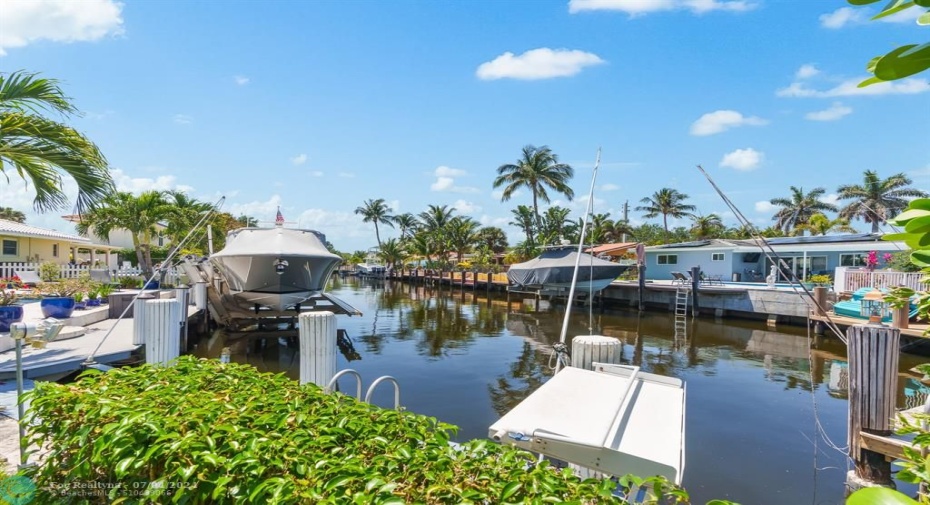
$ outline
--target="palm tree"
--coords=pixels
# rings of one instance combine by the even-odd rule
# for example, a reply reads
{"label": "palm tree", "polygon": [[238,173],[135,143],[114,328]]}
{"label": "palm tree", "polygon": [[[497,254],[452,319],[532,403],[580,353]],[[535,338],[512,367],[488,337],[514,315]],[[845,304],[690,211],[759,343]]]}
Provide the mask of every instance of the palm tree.
{"label": "palm tree", "polygon": [[540,244],[555,244],[566,235],[566,227],[572,223],[568,218],[571,210],[557,206],[552,206],[546,210],[539,223],[538,239]]}
{"label": "palm tree", "polygon": [[242,215],[235,219],[240,223],[242,227],[258,227],[258,219],[254,217],[245,215]]}
{"label": "palm tree", "polygon": [[419,218],[422,228],[430,232],[434,232],[443,230],[453,217],[455,213],[455,209],[445,205],[429,205],[428,210],[420,213]]}
{"label": "palm tree", "polygon": [[436,253],[432,239],[426,231],[420,231],[413,235],[407,243],[407,249],[410,254],[422,259],[426,259],[428,265],[432,262],[432,255]]}
{"label": "palm tree", "polygon": [[0,123],[2,130],[0,137],[0,173],[9,181],[10,175],[16,174],[31,184],[35,191],[34,207],[38,212],[67,207],[69,201],[62,187],[62,174],[68,175],[77,183],[78,193],[75,206],[78,213],[100,201],[114,190],[106,159],[95,144],[77,130],[42,115],[43,111],[57,113],[66,119],[79,113],[54,79],[39,78],[36,73],[14,72],[10,74],[0,74]]}
{"label": "palm tree", "polygon": [[722,220],[718,215],[713,213],[706,216],[697,215],[692,216],[693,222],[690,232],[692,233],[695,239],[700,240],[717,236],[723,233],[724,227]]}
{"label": "palm tree", "polygon": [[178,245],[197,224],[204,215],[212,209],[212,205],[198,200],[189,196],[185,193],[179,191],[171,190],[164,193],[166,201],[172,207],[169,216],[167,216],[165,233],[169,238],[173,245]]}
{"label": "palm tree", "polygon": [[456,252],[457,258],[457,263],[461,263],[465,254],[471,251],[474,246],[478,241],[478,236],[477,231],[480,225],[470,217],[457,216],[451,219],[447,227],[447,233],[450,249]]}
{"label": "palm tree", "polygon": [[393,217],[393,221],[400,231],[400,239],[402,240],[411,235],[416,230],[418,223],[417,219],[412,213],[404,213]]}
{"label": "palm tree", "polygon": [[928,193],[924,191],[907,187],[913,182],[903,173],[895,174],[884,180],[880,179],[875,171],[865,170],[862,185],[843,185],[838,188],[838,196],[840,200],[855,199],[839,211],[839,217],[849,220],[860,219],[872,225],[871,233],[878,233],[880,224],[904,210],[908,205],[910,198],[927,197]]}
{"label": "palm tree", "polygon": [[12,221],[20,223],[24,223],[26,219],[26,215],[22,212],[9,207],[0,207],[0,219]]}
{"label": "palm tree", "polygon": [[523,230],[526,236],[526,242],[531,244],[534,243],[534,232],[536,220],[532,210],[528,206],[520,205],[515,209],[511,210],[514,220],[508,223]]}
{"label": "palm tree", "polygon": [[77,227],[79,233],[86,236],[89,232],[108,241],[112,230],[123,229],[130,233],[137,256],[138,263],[147,277],[152,274],[151,242],[157,233],[157,225],[168,218],[172,212],[172,206],[166,200],[163,193],[158,191],[145,191],[137,197],[127,192],[118,192],[110,194],[95,207],[82,215]]}
{"label": "palm tree", "polygon": [[844,218],[838,218],[831,221],[825,214],[817,213],[811,216],[807,223],[799,226],[798,229],[810,231],[812,235],[825,235],[831,232],[854,233],[857,231],[849,225],[849,221]]}
{"label": "palm tree", "polygon": [[692,205],[688,205],[683,203],[689,196],[674,189],[668,188],[662,188],[650,197],[643,198],[640,202],[648,205],[635,207],[637,211],[645,212],[644,217],[648,218],[652,218],[661,214],[663,217],[663,228],[665,232],[665,242],[668,243],[669,233],[667,220],[669,215],[675,218],[689,217],[696,208]]}
{"label": "palm tree", "polygon": [[376,239],[380,250],[381,244],[378,224],[382,223],[387,225],[393,227],[392,216],[388,215],[389,208],[386,204],[384,199],[367,199],[362,206],[355,209],[354,213],[359,214],[363,216],[363,222],[373,222],[375,226]]}
{"label": "palm tree", "polygon": [[398,263],[402,262],[406,255],[404,248],[397,239],[392,238],[385,241],[379,250],[378,257],[392,268],[396,268]]}
{"label": "palm tree", "polygon": [[497,227],[490,226],[481,228],[478,232],[478,241],[487,247],[491,251],[496,254],[503,253],[508,246],[508,243],[506,235],[504,231]]}
{"label": "palm tree", "polygon": [[502,194],[501,201],[508,201],[515,192],[522,187],[527,188],[533,195],[533,210],[538,223],[540,219],[538,199],[549,204],[550,200],[546,189],[547,187],[566,196],[570,201],[574,196],[573,190],[567,185],[574,174],[572,167],[558,162],[558,156],[551,151],[547,146],[536,147],[529,144],[522,149],[522,157],[514,164],[504,164],[497,168],[498,175],[493,182],[493,188],[505,187]]}
{"label": "palm tree", "polygon": [[796,228],[807,223],[812,215],[819,212],[830,211],[837,212],[836,205],[821,201],[820,197],[825,194],[825,189],[820,187],[815,188],[806,194],[801,187],[790,186],[791,194],[790,198],[777,198],[770,200],[770,203],[781,207],[772,219],[776,221],[775,226],[783,230],[786,235]]}

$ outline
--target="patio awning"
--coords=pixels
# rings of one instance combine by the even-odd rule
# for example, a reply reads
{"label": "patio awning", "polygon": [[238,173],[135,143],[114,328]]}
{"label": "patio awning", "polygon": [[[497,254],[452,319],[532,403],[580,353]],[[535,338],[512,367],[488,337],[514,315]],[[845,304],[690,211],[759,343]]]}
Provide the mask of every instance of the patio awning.
{"label": "patio awning", "polygon": [[638,243],[634,242],[630,243],[625,242],[621,243],[617,243],[605,244],[587,249],[585,252],[595,255],[621,256],[625,252],[636,247]]}

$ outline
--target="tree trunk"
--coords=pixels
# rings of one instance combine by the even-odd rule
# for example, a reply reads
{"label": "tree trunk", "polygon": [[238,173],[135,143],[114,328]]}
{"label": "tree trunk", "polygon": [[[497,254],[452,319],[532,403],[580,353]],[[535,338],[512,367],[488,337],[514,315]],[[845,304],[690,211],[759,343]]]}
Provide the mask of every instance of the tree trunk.
{"label": "tree trunk", "polygon": [[141,241],[137,234],[133,233],[132,238],[137,258],[137,264],[140,269],[143,269],[145,264],[145,258],[144,253],[142,250]]}
{"label": "tree trunk", "polygon": [[667,223],[667,214],[663,214],[663,223],[665,234],[665,243],[668,244],[669,242],[669,235]]}
{"label": "tree trunk", "polygon": [[538,209],[537,194],[536,188],[534,186],[533,191],[533,197],[534,215],[535,221],[534,226],[538,226],[540,222],[540,218]]}
{"label": "tree trunk", "polygon": [[378,222],[374,221],[375,228],[376,232],[376,238],[378,246],[379,252],[381,248],[380,234],[379,236]]}
{"label": "tree trunk", "polygon": [[142,245],[144,257],[145,259],[144,274],[146,278],[151,277],[152,273],[153,273],[152,269],[153,265],[151,255],[151,245],[147,243]]}

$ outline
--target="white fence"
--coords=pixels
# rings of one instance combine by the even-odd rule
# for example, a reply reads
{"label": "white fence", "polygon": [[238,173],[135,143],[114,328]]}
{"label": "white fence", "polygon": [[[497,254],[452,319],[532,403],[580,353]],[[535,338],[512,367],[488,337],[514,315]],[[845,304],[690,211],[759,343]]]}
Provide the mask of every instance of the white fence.
{"label": "white fence", "polygon": [[[89,275],[89,271],[92,269],[96,270],[100,269],[109,270],[111,274],[116,278],[127,277],[141,277],[142,273],[141,269],[135,268],[92,268],[89,266],[83,266],[67,264],[59,265],[61,278],[78,278],[83,274]],[[0,262],[0,278],[6,278],[14,276],[19,271],[38,271],[40,263],[30,262]],[[174,268],[168,268],[165,277],[165,283],[176,285],[179,283],[179,272]],[[156,276],[156,281],[160,278]]]}
{"label": "white fence", "polygon": [[860,268],[837,267],[835,271],[834,288],[835,292],[854,291],[864,287],[873,287],[879,289],[884,289],[896,286],[905,286],[918,291],[928,291],[928,284],[920,281],[926,276],[919,272],[903,272],[883,270],[872,271]]}

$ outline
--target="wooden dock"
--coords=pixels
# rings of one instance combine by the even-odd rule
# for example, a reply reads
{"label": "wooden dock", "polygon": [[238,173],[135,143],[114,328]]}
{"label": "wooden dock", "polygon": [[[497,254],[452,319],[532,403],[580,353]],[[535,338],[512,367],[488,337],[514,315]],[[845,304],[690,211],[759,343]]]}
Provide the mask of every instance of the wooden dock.
{"label": "wooden dock", "polygon": [[[813,321],[822,322],[827,322],[831,321],[842,329],[847,328],[851,326],[865,324],[869,323],[867,319],[836,315],[831,313],[824,316],[819,316],[812,312],[809,318]],[[924,334],[930,326],[930,324],[909,322],[908,328],[901,329],[901,335],[913,338],[925,339],[929,338]]]}

